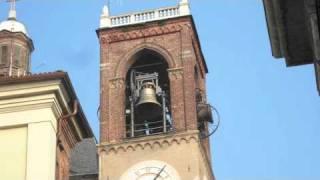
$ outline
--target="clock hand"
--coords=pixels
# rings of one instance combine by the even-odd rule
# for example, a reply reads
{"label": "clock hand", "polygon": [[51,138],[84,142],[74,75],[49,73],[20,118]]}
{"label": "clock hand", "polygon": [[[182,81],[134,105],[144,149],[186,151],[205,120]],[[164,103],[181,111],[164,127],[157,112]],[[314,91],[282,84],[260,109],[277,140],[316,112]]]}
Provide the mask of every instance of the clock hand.
{"label": "clock hand", "polygon": [[164,170],[166,167],[166,165],[164,165],[164,166],[159,172],[153,180],[157,180],[160,176],[160,175]]}

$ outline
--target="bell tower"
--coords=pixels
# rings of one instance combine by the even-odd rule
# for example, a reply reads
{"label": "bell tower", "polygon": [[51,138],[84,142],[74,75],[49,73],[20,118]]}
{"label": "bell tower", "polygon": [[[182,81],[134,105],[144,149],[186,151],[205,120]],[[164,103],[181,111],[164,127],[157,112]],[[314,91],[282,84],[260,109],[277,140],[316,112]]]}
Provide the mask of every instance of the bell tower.
{"label": "bell tower", "polygon": [[210,149],[208,137],[208,126],[212,120],[211,108],[206,99],[206,89],[205,78],[208,71],[202,51],[194,22],[190,10],[188,0],[181,0],[178,6],[151,10],[117,16],[110,16],[109,8],[104,6],[100,21],[100,27],[97,31],[100,44],[101,57],[100,67],[100,142],[98,150],[100,163],[99,175],[101,180],[141,180],[152,179],[191,180],[195,179],[208,180],[215,179],[212,170]]}
{"label": "bell tower", "polygon": [[15,0],[8,0],[10,3],[10,9],[8,19],[4,21],[0,22],[0,77],[7,76],[23,76],[30,73],[30,60],[31,54],[34,49],[33,43],[27,32],[26,27],[22,23],[17,20],[16,13],[15,4]]}

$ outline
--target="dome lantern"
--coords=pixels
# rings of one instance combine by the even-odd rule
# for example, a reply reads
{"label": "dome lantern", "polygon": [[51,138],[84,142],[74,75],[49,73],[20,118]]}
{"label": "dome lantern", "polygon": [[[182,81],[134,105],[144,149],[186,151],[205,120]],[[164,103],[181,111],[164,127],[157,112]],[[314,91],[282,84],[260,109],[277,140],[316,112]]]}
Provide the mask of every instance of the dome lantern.
{"label": "dome lantern", "polygon": [[22,76],[30,73],[30,61],[31,53],[34,49],[33,43],[27,32],[25,25],[17,20],[15,5],[15,0],[9,0],[10,4],[10,8],[8,18],[0,23],[0,79],[2,75],[3,76]]}

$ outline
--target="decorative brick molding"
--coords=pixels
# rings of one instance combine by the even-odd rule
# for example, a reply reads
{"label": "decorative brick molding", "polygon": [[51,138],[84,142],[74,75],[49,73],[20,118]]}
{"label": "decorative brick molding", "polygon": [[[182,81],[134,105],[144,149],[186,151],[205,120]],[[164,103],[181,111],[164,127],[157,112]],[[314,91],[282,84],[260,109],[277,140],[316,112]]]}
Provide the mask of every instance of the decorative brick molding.
{"label": "decorative brick molding", "polygon": [[136,30],[127,32],[115,33],[111,34],[101,37],[101,43],[104,44],[117,42],[122,41],[132,40],[142,38],[146,38],[148,37],[161,35],[178,32],[183,28],[184,24],[171,24],[161,27],[153,27],[140,30]]}
{"label": "decorative brick molding", "polygon": [[127,152],[143,150],[148,148],[151,149],[159,149],[164,148],[175,145],[185,144],[193,142],[196,143],[200,142],[200,140],[199,135],[197,131],[193,131],[193,132],[182,133],[178,134],[172,134],[156,136],[152,136],[136,139],[129,139],[123,143],[107,144],[106,145],[102,144],[98,147],[98,153],[104,153],[108,154],[113,153],[115,154],[123,152]]}
{"label": "decorative brick molding", "polygon": [[131,48],[125,55],[120,58],[121,60],[117,65],[115,69],[116,69],[115,72],[116,76],[121,77],[125,77],[128,70],[131,65],[135,62],[134,55],[135,55],[139,52],[146,49],[156,52],[161,55],[168,64],[169,68],[173,68],[177,65],[176,64],[175,60],[170,52],[160,45],[155,43],[144,42],[132,47]]}

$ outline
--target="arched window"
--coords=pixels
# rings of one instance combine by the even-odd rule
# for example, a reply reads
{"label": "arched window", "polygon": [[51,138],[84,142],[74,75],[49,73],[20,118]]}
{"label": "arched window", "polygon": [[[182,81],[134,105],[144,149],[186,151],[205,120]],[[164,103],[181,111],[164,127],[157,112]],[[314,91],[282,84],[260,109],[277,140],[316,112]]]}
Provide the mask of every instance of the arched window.
{"label": "arched window", "polygon": [[20,67],[22,66],[22,62],[23,60],[21,58],[21,53],[22,55],[21,50],[22,50],[20,46],[15,46],[14,51],[13,58],[13,62],[15,66]]}
{"label": "arched window", "polygon": [[21,56],[20,54],[22,61],[19,63],[21,63],[21,67],[25,69],[27,72],[29,69],[29,53],[27,49],[23,48],[21,50]]}
{"label": "arched window", "polygon": [[168,132],[172,130],[172,125],[170,101],[170,87],[167,69],[168,69],[168,63],[160,54],[152,50],[144,49],[133,56],[134,62],[127,73],[126,82],[126,127],[127,137],[132,137],[145,136]]}
{"label": "arched window", "polygon": [[9,54],[8,49],[9,51],[8,46],[4,45],[5,46],[1,46],[0,49],[0,65],[4,65],[8,63]]}
{"label": "arched window", "polygon": [[21,53],[20,57],[21,55],[21,60],[23,60],[19,63],[21,63],[21,67],[27,69],[27,65],[26,62],[27,64],[27,59],[26,50],[23,48],[22,48],[20,53]]}

